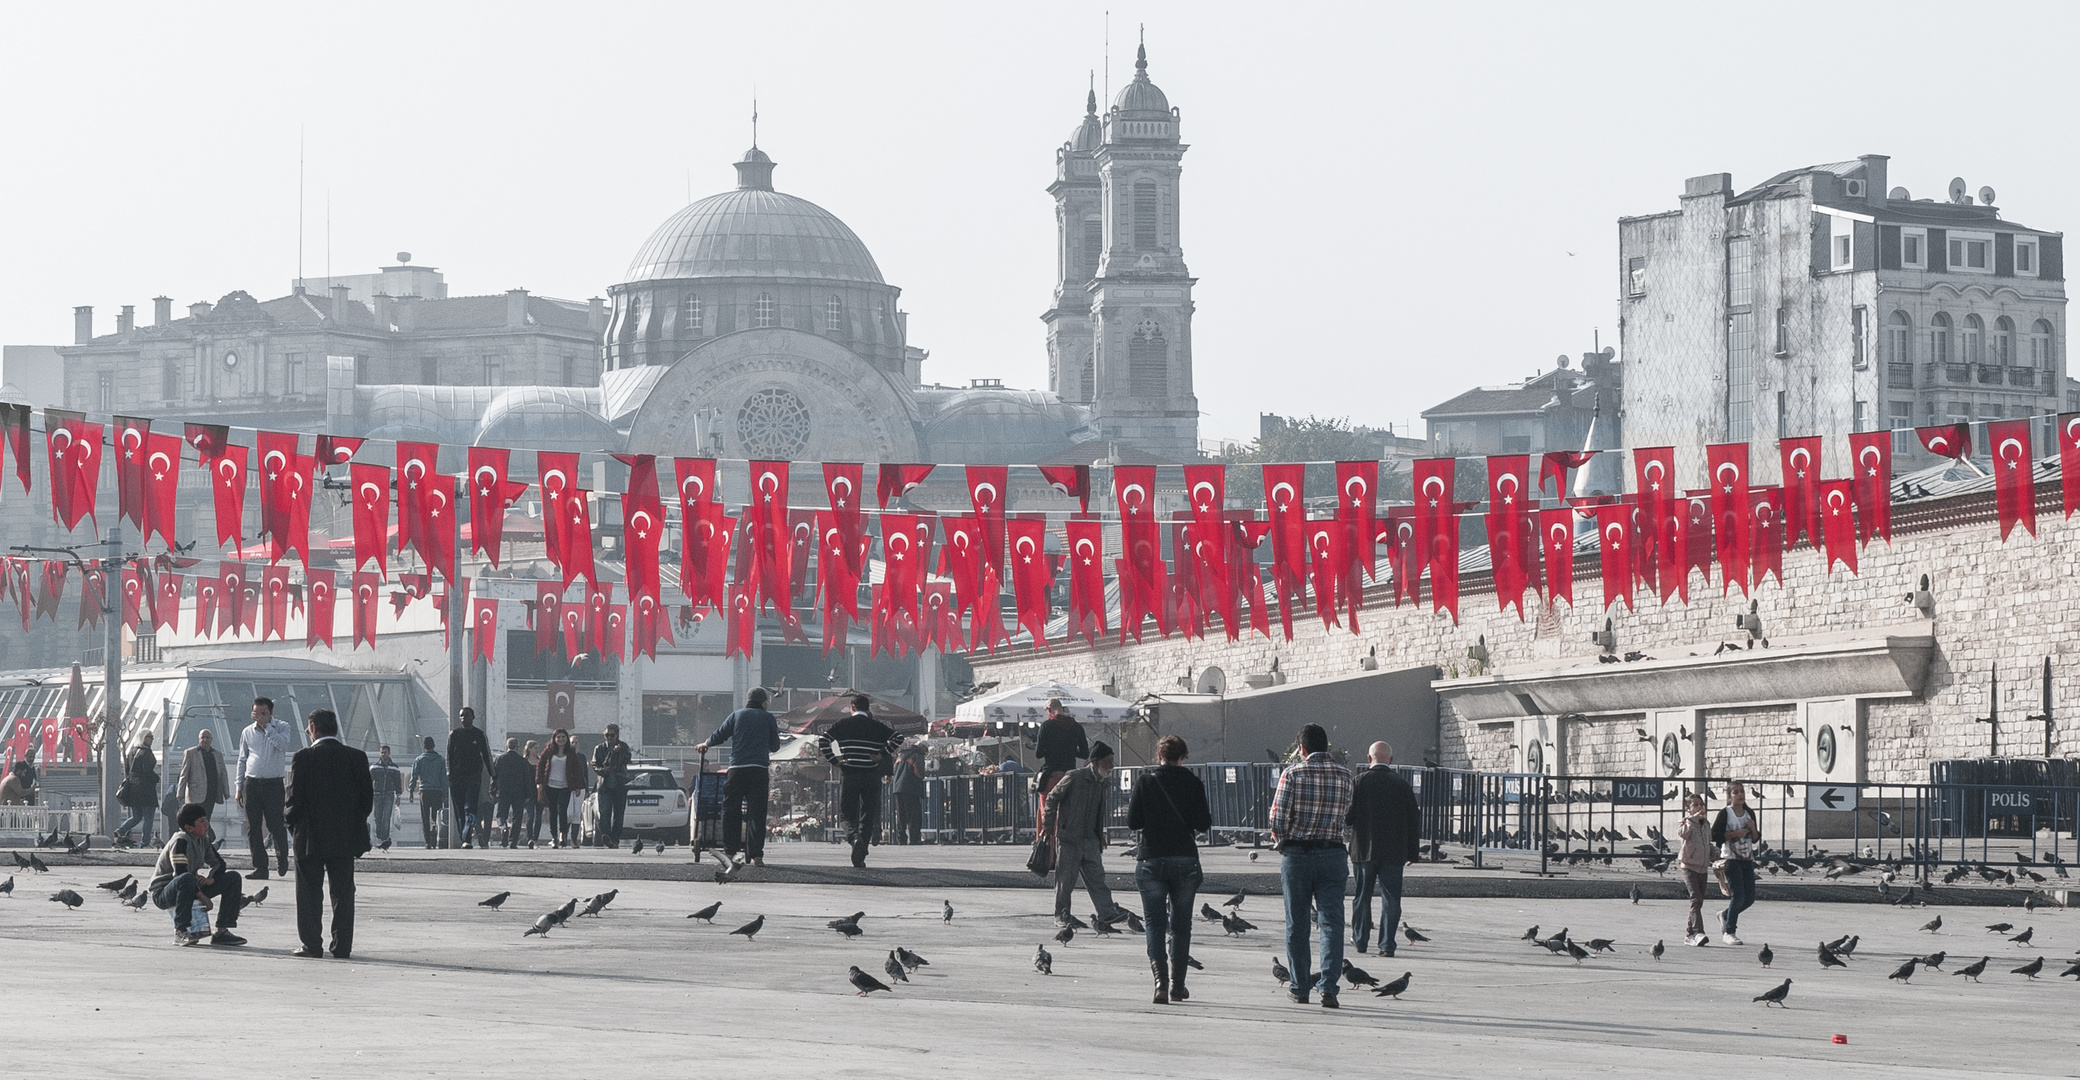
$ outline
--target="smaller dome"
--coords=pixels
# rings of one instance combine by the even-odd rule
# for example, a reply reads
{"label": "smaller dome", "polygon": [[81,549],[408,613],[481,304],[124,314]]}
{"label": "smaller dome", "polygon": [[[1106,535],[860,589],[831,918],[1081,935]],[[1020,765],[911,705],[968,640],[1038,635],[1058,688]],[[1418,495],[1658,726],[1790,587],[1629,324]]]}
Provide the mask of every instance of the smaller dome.
{"label": "smaller dome", "polygon": [[520,387],[502,392],[484,412],[472,444],[557,451],[593,452],[621,448],[622,441],[598,413],[599,390],[588,388]]}
{"label": "smaller dome", "polygon": [[1085,116],[1068,140],[1069,149],[1073,152],[1082,153],[1094,152],[1102,143],[1104,134],[1102,121],[1097,114],[1097,105],[1094,89],[1087,95],[1087,110]]}
{"label": "smaller dome", "polygon": [[1146,114],[1141,117],[1169,119],[1170,105],[1165,94],[1148,78],[1145,44],[1137,49],[1136,76],[1116,96],[1112,106],[1115,111],[1125,114]]}

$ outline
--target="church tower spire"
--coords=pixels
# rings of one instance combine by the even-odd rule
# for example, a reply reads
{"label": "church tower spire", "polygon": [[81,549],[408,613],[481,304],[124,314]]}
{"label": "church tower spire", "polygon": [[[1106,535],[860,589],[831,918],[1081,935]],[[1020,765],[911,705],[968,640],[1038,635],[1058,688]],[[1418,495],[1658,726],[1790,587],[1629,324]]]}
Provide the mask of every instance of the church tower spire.
{"label": "church tower spire", "polygon": [[1105,249],[1101,188],[1095,154],[1105,135],[1098,109],[1093,71],[1084,116],[1057,153],[1056,177],[1047,190],[1056,200],[1058,237],[1057,252],[1058,269],[1052,307],[1041,316],[1047,327],[1049,362],[1048,388],[1065,402],[1090,403],[1095,393],[1095,371],[1089,311],[1088,286],[1097,273]]}

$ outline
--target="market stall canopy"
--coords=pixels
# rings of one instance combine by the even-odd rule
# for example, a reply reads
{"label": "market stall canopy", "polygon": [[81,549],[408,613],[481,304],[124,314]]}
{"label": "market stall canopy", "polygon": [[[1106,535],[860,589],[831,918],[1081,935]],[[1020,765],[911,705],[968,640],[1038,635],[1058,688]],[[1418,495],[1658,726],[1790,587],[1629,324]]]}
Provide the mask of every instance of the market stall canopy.
{"label": "market stall canopy", "polygon": [[1019,688],[994,692],[961,704],[955,709],[954,724],[1011,723],[1037,725],[1046,720],[1046,704],[1051,699],[1060,699],[1065,713],[1084,724],[1117,725],[1127,719],[1131,708],[1129,702],[1083,687],[1055,682],[1045,682]]}
{"label": "market stall canopy", "polygon": [[[856,691],[847,691],[795,708],[777,717],[783,731],[811,735],[820,734],[852,711],[851,700]],[[870,715],[890,726],[898,735],[909,736],[925,734],[929,726],[925,716],[885,699],[870,695]]]}

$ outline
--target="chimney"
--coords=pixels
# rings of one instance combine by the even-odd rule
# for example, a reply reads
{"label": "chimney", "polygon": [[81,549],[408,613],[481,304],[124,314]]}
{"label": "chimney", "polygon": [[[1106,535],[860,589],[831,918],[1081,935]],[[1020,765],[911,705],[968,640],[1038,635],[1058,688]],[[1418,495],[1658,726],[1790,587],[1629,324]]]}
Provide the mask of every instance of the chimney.
{"label": "chimney", "polygon": [[603,330],[606,324],[605,302],[603,298],[595,296],[589,298],[588,329],[597,332]]}
{"label": "chimney", "polygon": [[212,303],[205,301],[199,301],[189,305],[190,318],[200,319],[207,316],[212,311]]}
{"label": "chimney", "polygon": [[330,309],[330,318],[336,322],[342,321],[350,303],[351,287],[344,285],[335,284],[330,287],[331,304]]}
{"label": "chimney", "polygon": [[1867,204],[1877,208],[1884,208],[1889,204],[1887,178],[1889,155],[1861,155],[1859,159],[1863,166],[1866,180],[1865,190]]}
{"label": "chimney", "polygon": [[377,332],[386,332],[390,329],[393,317],[392,312],[392,298],[386,293],[378,291],[374,296],[372,305]]}
{"label": "chimney", "polygon": [[415,296],[393,297],[391,306],[392,318],[401,333],[416,330],[416,309],[421,299]]}
{"label": "chimney", "polygon": [[172,321],[171,310],[172,302],[171,298],[163,295],[154,298],[154,326],[166,326]]}
{"label": "chimney", "polygon": [[117,335],[129,335],[135,329],[135,305],[123,305],[120,310],[117,322]]}
{"label": "chimney", "polygon": [[89,344],[93,337],[93,308],[89,306],[76,306],[74,310],[75,318],[75,345],[81,345]]}
{"label": "chimney", "polygon": [[527,320],[528,294],[526,289],[513,289],[506,292],[506,313],[505,324],[508,328],[525,327]]}

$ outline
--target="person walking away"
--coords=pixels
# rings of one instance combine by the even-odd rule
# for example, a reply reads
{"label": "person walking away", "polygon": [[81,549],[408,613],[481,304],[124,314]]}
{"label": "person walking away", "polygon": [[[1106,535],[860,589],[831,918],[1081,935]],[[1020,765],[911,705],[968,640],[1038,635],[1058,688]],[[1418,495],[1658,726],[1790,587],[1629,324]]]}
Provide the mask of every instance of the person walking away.
{"label": "person walking away", "polygon": [[371,768],[374,797],[374,832],[378,850],[388,851],[392,843],[391,830],[393,815],[403,789],[402,771],[392,758],[390,746],[384,745],[379,748],[379,759]]}
{"label": "person walking away", "polygon": [[1079,879],[1086,887],[1097,918],[1106,923],[1118,922],[1126,914],[1113,899],[1103,877],[1102,852],[1109,842],[1106,830],[1109,778],[1113,765],[1113,750],[1100,740],[1088,748],[1088,765],[1065,774],[1047,795],[1045,826],[1055,848],[1056,897],[1054,914],[1058,926],[1066,924],[1071,913],[1071,902]]}
{"label": "person walking away", "polygon": [[[1337,1008],[1343,958],[1344,900],[1349,877],[1346,831],[1353,784],[1350,772],[1331,758],[1325,730],[1317,724],[1302,726],[1298,739],[1304,760],[1287,768],[1281,776],[1269,813],[1275,848],[1282,853],[1281,874],[1285,903],[1287,961],[1291,979],[1289,998],[1304,1005],[1318,983],[1322,1008]],[[1312,921],[1319,924],[1320,968],[1314,976],[1307,935]]]}
{"label": "person walking away", "polygon": [[1712,860],[1710,843],[1711,827],[1705,816],[1706,804],[1702,794],[1693,792],[1685,796],[1682,818],[1677,827],[1679,845],[1678,866],[1686,885],[1689,901],[1685,935],[1685,943],[1692,946],[1706,946],[1710,941],[1703,919],[1703,905],[1706,898],[1706,883]]}
{"label": "person walking away", "polygon": [[571,791],[582,788],[585,765],[583,757],[572,742],[566,729],[558,728],[553,734],[547,748],[541,754],[535,765],[536,794],[540,805],[546,809],[553,848],[561,849],[570,838],[569,809]]}
{"label": "person walking away", "polygon": [[214,844],[216,837],[213,827],[215,809],[230,797],[230,789],[221,756],[213,745],[214,733],[205,727],[198,733],[196,745],[185,751],[173,794],[178,805],[173,812],[177,819],[180,806],[198,805],[204,808],[209,837]]}
{"label": "person walking away", "polygon": [[1155,983],[1154,1004],[1188,999],[1185,980],[1189,964],[1194,901],[1203,878],[1195,836],[1212,828],[1210,809],[1202,780],[1183,766],[1188,750],[1185,740],[1172,733],[1161,738],[1156,747],[1158,767],[1140,776],[1130,797],[1127,825],[1141,834],[1134,882],[1141,897],[1146,930],[1146,949]]}
{"label": "person walking away", "polygon": [[1413,789],[1392,767],[1393,753],[1390,744],[1379,740],[1368,748],[1368,768],[1354,778],[1348,821],[1352,832],[1350,858],[1358,882],[1353,908],[1353,929],[1357,953],[1366,953],[1373,929],[1371,900],[1375,894],[1380,897],[1379,954],[1390,958],[1396,954],[1396,935],[1400,925],[1405,866],[1420,859],[1422,817]]}
{"label": "person walking away", "polygon": [[1727,804],[1718,812],[1711,829],[1710,840],[1719,847],[1724,866],[1730,902],[1722,915],[1722,943],[1730,946],[1743,944],[1738,935],[1738,916],[1755,902],[1756,872],[1754,857],[1760,833],[1754,812],[1745,802],[1745,786],[1737,781],[1729,783]]}
{"label": "person walking away", "polygon": [[721,827],[725,858],[732,862],[747,861],[762,868],[770,797],[770,758],[781,746],[777,718],[766,709],[770,697],[764,688],[754,687],[747,693],[745,707],[729,714],[708,739],[694,746],[697,753],[705,754],[710,747],[728,741],[731,760],[723,782]]}
{"label": "person walking away", "polygon": [[124,778],[120,786],[119,801],[131,811],[112,836],[119,846],[130,846],[132,831],[143,825],[142,846],[154,846],[156,839],[154,816],[158,809],[160,784],[159,759],[153,747],[154,731],[145,730],[125,761]]}
{"label": "person walking away", "polygon": [[326,882],[330,885],[332,956],[348,960],[353,948],[355,910],[354,861],[370,849],[367,820],[374,803],[370,764],[365,753],[340,742],[338,720],[330,710],[318,709],[307,715],[307,732],[312,744],[294,754],[286,778],[286,817],[292,830],[298,866],[296,887],[298,930],[302,946],[294,955],[312,958],[322,956],[321,919]]}
{"label": "person walking away", "polygon": [[534,788],[533,771],[521,750],[521,741],[516,737],[507,739],[505,751],[497,759],[494,766],[492,791],[496,802],[495,816],[505,822],[505,849],[514,849],[524,828],[524,821]]}
{"label": "person walking away", "polygon": [[923,773],[923,754],[922,747],[907,747],[896,759],[892,784],[896,807],[896,840],[897,844],[920,845],[923,799],[926,789]]}
{"label": "person walking away", "polygon": [[617,848],[624,823],[632,750],[620,737],[618,724],[608,724],[602,742],[596,746],[591,759],[597,785],[599,836],[606,847]]}
{"label": "person walking away", "polygon": [[902,742],[891,727],[871,715],[871,698],[860,693],[851,699],[852,712],[832,725],[819,739],[819,748],[824,756],[841,770],[840,816],[846,827],[853,867],[863,869],[870,844],[878,835],[881,807],[880,780],[891,772],[891,763]]}
{"label": "person walking away", "polygon": [[527,848],[534,848],[539,839],[543,813],[542,803],[532,779],[537,770],[541,746],[537,740],[527,740],[522,752],[530,782],[526,786],[524,795],[527,839]]}
{"label": "person walking away", "polygon": [[423,743],[423,752],[415,758],[411,772],[410,791],[420,799],[423,845],[430,850],[438,847],[439,825],[447,793],[448,777],[445,761],[437,751],[435,737],[425,736]]}
{"label": "person walking away", "polygon": [[1071,771],[1077,768],[1077,761],[1089,759],[1090,747],[1084,728],[1066,711],[1058,698],[1050,698],[1046,706],[1046,716],[1037,733],[1033,750],[1042,762],[1036,783],[1036,830],[1046,831],[1045,813],[1046,799],[1056,784]]}
{"label": "person walking away", "polygon": [[447,746],[448,796],[453,807],[456,825],[461,836],[461,847],[468,850],[474,841],[479,847],[488,846],[484,838],[478,836],[480,807],[485,779],[492,771],[493,761],[486,734],[475,726],[475,711],[464,706],[458,713],[458,727],[450,733]]}
{"label": "person walking away", "polygon": [[[206,940],[213,945],[244,945],[246,940],[234,932],[243,906],[242,877],[229,869],[209,837],[208,808],[199,804],[185,804],[176,816],[177,829],[160,852],[152,878],[146,887],[157,909],[171,910],[175,925],[174,941],[178,945],[190,945]],[[213,898],[221,903],[216,932],[208,935],[194,930],[193,909],[198,903],[207,911]]]}
{"label": "person walking away", "polygon": [[234,789],[239,806],[245,813],[254,880],[268,879],[267,840],[272,839],[281,876],[288,874],[289,846],[284,820],[284,777],[290,754],[295,747],[295,735],[288,722],[275,718],[273,700],[257,696],[252,703],[251,726],[243,728]]}

